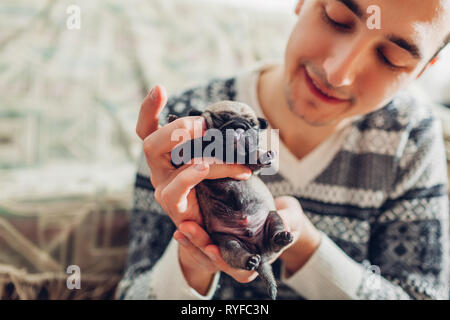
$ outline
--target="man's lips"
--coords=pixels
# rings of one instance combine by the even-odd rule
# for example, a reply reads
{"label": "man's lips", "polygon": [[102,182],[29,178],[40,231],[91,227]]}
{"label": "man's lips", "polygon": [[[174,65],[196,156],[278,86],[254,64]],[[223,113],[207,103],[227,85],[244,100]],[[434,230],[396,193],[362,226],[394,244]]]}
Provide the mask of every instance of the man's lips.
{"label": "man's lips", "polygon": [[335,97],[331,94],[325,89],[317,82],[312,79],[308,73],[308,72],[305,67],[304,69],[305,77],[307,85],[311,92],[318,98],[323,101],[327,103],[333,103],[335,104],[345,102],[349,100],[350,99],[342,99]]}

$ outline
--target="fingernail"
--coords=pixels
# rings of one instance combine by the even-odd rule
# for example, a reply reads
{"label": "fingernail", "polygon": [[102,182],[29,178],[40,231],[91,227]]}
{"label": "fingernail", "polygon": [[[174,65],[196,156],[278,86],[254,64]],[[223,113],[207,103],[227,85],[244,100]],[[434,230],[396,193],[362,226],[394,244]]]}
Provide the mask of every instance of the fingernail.
{"label": "fingernail", "polygon": [[237,179],[248,179],[251,175],[251,173],[245,172],[243,173],[241,173],[236,176]]}
{"label": "fingernail", "polygon": [[217,260],[217,256],[214,254],[207,252],[208,257],[212,260],[216,261]]}
{"label": "fingernail", "polygon": [[156,95],[156,86],[152,88],[149,93],[149,97],[152,99],[154,99]]}
{"label": "fingernail", "polygon": [[181,245],[186,246],[188,245],[188,240],[187,240],[183,238],[179,238],[181,239],[176,239]]}
{"label": "fingernail", "polygon": [[207,169],[208,165],[207,163],[203,162],[199,164],[195,164],[194,166],[194,170],[195,169],[198,171],[203,171]]}
{"label": "fingernail", "polygon": [[193,238],[192,237],[192,235],[190,233],[186,232],[181,232],[180,230],[181,233],[189,239]]}

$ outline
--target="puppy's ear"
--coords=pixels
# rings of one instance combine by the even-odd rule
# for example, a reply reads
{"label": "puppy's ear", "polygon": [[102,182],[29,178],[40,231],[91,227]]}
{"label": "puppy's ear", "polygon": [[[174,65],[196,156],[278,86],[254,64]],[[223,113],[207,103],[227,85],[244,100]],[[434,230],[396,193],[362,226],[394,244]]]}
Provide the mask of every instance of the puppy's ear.
{"label": "puppy's ear", "polygon": [[191,109],[188,113],[188,116],[199,116],[203,113],[200,111],[195,109]]}
{"label": "puppy's ear", "polygon": [[178,117],[178,116],[173,114],[169,114],[168,117],[168,123],[170,123],[179,118]]}
{"label": "puppy's ear", "polygon": [[260,129],[264,130],[265,129],[268,127],[268,121],[266,119],[259,117],[258,116],[259,125]]}

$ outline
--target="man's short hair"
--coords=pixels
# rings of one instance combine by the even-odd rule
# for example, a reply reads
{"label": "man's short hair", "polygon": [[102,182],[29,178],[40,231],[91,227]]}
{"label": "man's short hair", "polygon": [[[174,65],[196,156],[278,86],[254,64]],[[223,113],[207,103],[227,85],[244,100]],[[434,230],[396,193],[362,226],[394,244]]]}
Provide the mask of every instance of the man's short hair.
{"label": "man's short hair", "polygon": [[442,45],[437,51],[435,55],[434,55],[432,59],[438,55],[450,42],[450,32],[445,39]]}

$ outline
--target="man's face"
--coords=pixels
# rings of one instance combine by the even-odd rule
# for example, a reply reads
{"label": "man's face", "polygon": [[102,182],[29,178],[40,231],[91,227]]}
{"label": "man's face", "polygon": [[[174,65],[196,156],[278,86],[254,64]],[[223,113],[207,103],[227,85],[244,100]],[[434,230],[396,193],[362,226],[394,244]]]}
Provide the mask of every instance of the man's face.
{"label": "man's face", "polygon": [[[286,97],[291,110],[307,122],[314,125],[330,125],[350,116],[365,114],[382,107],[388,103],[397,92],[417,77],[439,47],[450,30],[450,15],[449,0],[301,0],[295,10],[299,17],[287,44],[285,55],[284,84]],[[367,8],[375,4],[379,9],[380,29],[370,29],[367,24],[372,25],[376,17],[373,10],[367,14]]]}

